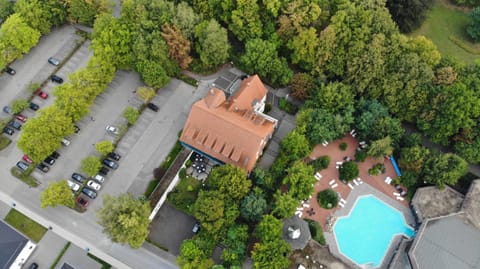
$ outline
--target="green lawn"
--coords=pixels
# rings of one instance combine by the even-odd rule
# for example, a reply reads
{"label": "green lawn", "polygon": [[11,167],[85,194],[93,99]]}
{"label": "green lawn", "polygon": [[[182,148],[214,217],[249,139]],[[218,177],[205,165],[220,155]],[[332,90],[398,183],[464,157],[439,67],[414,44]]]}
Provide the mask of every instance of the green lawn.
{"label": "green lawn", "polygon": [[437,0],[437,2],[432,9],[427,14],[427,18],[421,28],[411,34],[414,36],[423,35],[432,40],[444,58],[446,56],[451,56],[468,63],[472,63],[476,59],[480,58],[480,44],[475,44],[471,42],[466,32],[466,27],[469,21],[468,13],[449,7],[441,1]]}
{"label": "green lawn", "polygon": [[15,210],[16,209],[11,209],[7,216],[5,217],[5,221],[18,230],[24,234],[34,242],[39,242],[46,232],[48,230],[42,226],[21,213]]}

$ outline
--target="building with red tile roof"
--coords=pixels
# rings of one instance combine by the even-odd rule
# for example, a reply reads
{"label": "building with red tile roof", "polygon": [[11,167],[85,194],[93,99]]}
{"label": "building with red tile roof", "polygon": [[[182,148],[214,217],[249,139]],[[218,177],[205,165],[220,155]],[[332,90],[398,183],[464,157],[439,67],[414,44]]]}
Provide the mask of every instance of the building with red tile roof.
{"label": "building with red tile roof", "polygon": [[228,163],[239,167],[249,172],[253,169],[265,146],[271,137],[277,124],[277,120],[263,113],[266,98],[267,90],[258,76],[254,75],[243,79],[238,88],[230,95],[231,91],[225,92],[213,86],[204,98],[194,103],[180,138],[181,143],[185,146],[220,163]]}

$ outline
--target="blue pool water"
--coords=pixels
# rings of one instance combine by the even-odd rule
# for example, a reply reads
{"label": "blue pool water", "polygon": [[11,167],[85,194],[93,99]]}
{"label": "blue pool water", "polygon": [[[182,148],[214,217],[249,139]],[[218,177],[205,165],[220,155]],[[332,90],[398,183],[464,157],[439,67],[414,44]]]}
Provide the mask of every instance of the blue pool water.
{"label": "blue pool water", "polygon": [[340,252],[359,265],[372,265],[374,268],[380,266],[393,237],[398,234],[403,234],[409,237],[415,236],[414,230],[406,224],[402,213],[372,195],[369,195],[358,198],[349,215],[338,219],[334,225],[333,229]]}

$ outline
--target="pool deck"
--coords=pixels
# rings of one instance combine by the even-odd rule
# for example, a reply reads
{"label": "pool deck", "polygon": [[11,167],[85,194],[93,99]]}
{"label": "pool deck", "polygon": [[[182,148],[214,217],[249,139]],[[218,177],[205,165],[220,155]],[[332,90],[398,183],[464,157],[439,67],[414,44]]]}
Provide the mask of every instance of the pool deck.
{"label": "pool deck", "polygon": [[[348,134],[344,138],[331,142],[327,146],[319,145],[315,146],[309,157],[311,159],[315,159],[321,156],[328,155],[331,160],[328,168],[318,172],[323,176],[314,186],[315,190],[314,195],[305,203],[309,205],[303,206],[303,212],[302,217],[314,220],[320,223],[324,229],[324,234],[332,254],[340,258],[353,268],[362,268],[340,253],[333,234],[331,230],[336,218],[348,215],[358,197],[366,195],[374,195],[387,204],[400,211],[403,215],[407,224],[414,227],[415,221],[413,216],[409,207],[409,203],[406,199],[397,201],[396,190],[394,186],[384,182],[386,176],[393,178],[397,177],[391,161],[387,159],[380,160],[369,157],[363,162],[358,163],[359,175],[364,184],[358,184],[350,183],[353,188],[339,180],[339,172],[336,167],[338,162],[343,162],[345,157],[347,156],[353,159],[359,143],[355,138]],[[335,208],[329,210],[321,208],[316,199],[317,193],[328,188],[332,188],[340,197],[346,201],[343,209],[340,205]],[[393,240],[380,268],[387,268],[385,263],[389,262],[402,238],[402,236],[396,236]],[[369,175],[368,171],[375,163],[383,163],[386,169],[385,173],[377,176]],[[344,142],[348,144],[347,150],[343,151],[339,149],[339,145]],[[315,214],[309,215],[307,210],[313,210]],[[334,182],[337,186],[333,188],[330,182]]]}

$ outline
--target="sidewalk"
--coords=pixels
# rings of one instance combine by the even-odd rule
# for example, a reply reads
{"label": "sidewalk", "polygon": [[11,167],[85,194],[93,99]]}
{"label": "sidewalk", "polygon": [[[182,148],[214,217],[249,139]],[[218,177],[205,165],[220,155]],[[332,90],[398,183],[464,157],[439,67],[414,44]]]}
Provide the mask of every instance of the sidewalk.
{"label": "sidewalk", "polygon": [[67,243],[67,241],[50,230],[49,229],[37,245],[36,249],[28,260],[26,264],[25,268],[34,262],[38,264],[40,268],[50,268],[53,264],[60,253]]}

